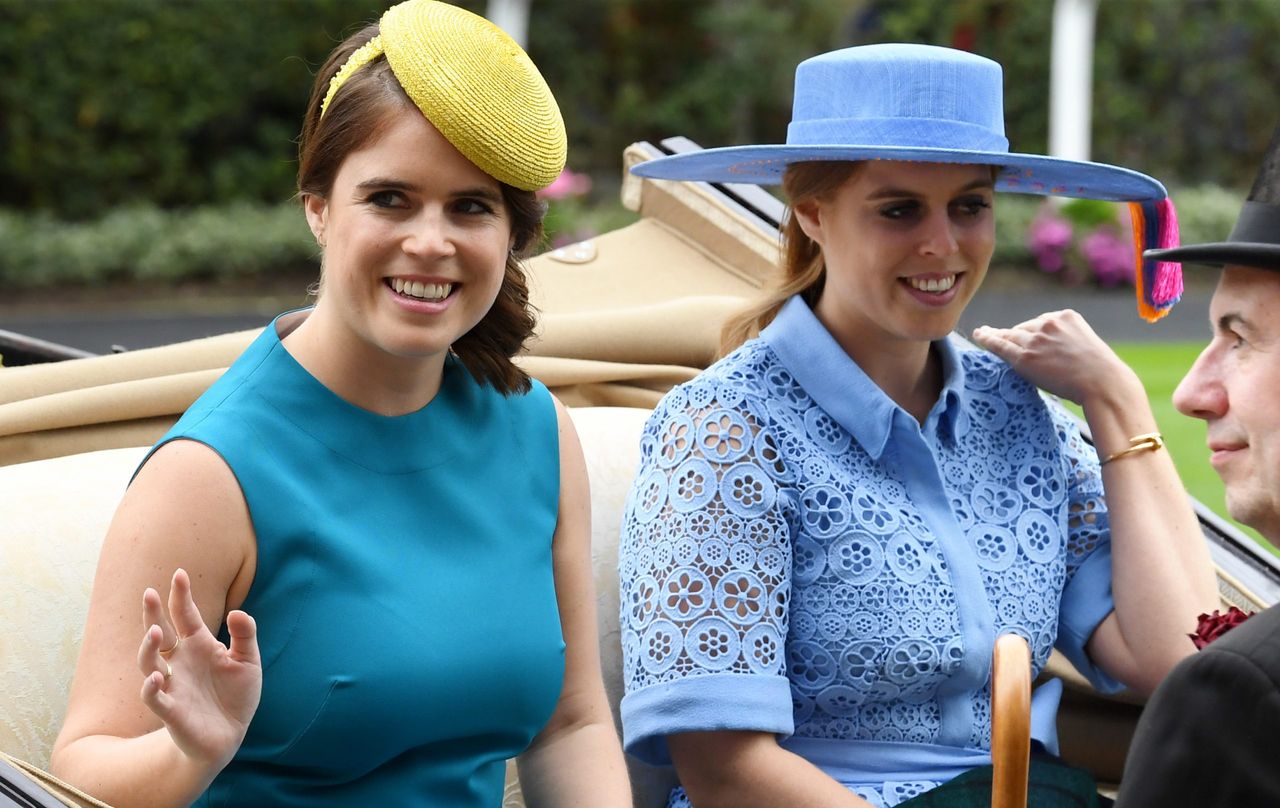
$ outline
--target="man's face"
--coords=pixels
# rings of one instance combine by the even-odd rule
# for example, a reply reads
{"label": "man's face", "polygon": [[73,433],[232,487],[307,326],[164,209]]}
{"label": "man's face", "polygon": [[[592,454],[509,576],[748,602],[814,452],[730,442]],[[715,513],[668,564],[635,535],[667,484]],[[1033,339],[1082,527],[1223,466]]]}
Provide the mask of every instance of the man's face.
{"label": "man's face", "polygon": [[1280,538],[1280,272],[1239,266],[1225,267],[1209,307],[1214,336],[1173,394],[1173,401],[1180,413],[1205,420],[1211,463],[1225,484],[1228,513],[1239,522],[1253,527],[1275,544]]}

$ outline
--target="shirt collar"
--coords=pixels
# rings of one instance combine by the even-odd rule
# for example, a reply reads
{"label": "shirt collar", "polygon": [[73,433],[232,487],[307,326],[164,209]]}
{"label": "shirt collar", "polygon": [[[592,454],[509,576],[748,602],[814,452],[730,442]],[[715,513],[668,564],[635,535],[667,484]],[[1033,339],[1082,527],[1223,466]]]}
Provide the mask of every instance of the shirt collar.
{"label": "shirt collar", "polygon": [[[760,335],[808,395],[830,416],[844,427],[874,460],[879,460],[887,443],[896,413],[909,422],[911,417],[886,395],[848,355],[821,323],[798,294],[787,301],[772,322]],[[932,343],[942,359],[944,378],[942,394],[926,420],[925,429],[934,428],[942,438],[955,439],[955,422],[963,405],[964,373],[957,351],[948,338]]]}

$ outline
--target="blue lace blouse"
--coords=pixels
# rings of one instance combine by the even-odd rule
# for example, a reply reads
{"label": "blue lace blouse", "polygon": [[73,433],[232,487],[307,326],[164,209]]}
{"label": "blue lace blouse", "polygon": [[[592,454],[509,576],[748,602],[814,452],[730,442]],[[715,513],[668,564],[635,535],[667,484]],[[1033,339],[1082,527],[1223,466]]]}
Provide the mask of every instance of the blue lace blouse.
{"label": "blue lace blouse", "polygon": [[[893,805],[990,759],[990,660],[996,636],[1012,631],[1028,639],[1037,673],[1055,646],[1102,691],[1119,688],[1086,657],[1083,645],[1112,609],[1109,527],[1096,455],[1068,417],[1053,414],[1034,388],[993,355],[944,340],[933,344],[944,364],[944,390],[922,426],[884,394],[843,351],[802,300],[793,297],[765,332],[661,400],[643,434],[641,466],[625,509],[620,560],[622,638],[626,694],[621,707],[626,749],[649,763],[670,763],[664,736],[676,732],[723,729],[766,731],[875,805]],[[1057,690],[1033,700],[1034,734],[1051,748]]]}

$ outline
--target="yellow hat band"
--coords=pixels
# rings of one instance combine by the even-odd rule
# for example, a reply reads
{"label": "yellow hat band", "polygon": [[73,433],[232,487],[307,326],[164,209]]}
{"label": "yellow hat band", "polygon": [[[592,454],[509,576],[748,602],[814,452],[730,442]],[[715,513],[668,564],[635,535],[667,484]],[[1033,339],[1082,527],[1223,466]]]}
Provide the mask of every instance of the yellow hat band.
{"label": "yellow hat band", "polygon": [[421,112],[461,154],[495,179],[523,190],[537,190],[550,184],[565,167],[567,144],[563,121],[551,91],[526,53],[503,31],[484,18],[437,0],[408,0],[386,10],[379,23],[380,34],[353,53],[332,78],[320,112],[322,117],[350,75],[384,54],[395,77]]}
{"label": "yellow hat band", "polygon": [[383,53],[382,40],[381,36],[376,36],[353,53],[331,79],[326,95],[321,106],[320,116],[323,117],[337,92],[353,74]]}

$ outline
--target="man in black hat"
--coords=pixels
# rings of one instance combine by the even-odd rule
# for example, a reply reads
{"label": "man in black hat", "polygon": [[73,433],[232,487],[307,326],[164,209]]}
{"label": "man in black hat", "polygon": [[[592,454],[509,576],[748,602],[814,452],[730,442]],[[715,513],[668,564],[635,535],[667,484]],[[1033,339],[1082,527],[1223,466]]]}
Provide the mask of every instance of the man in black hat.
{"label": "man in black hat", "polygon": [[[1184,414],[1206,420],[1211,462],[1225,484],[1228,510],[1233,518],[1258,530],[1271,542],[1280,546],[1280,128],[1228,241],[1147,252],[1147,256],[1224,267],[1209,308],[1214,336],[1174,393],[1174,405]],[[1275,751],[1280,725],[1280,608],[1273,606],[1177,665],[1149,700],[1131,746],[1117,806],[1124,808],[1151,806],[1280,806],[1280,771]]]}

